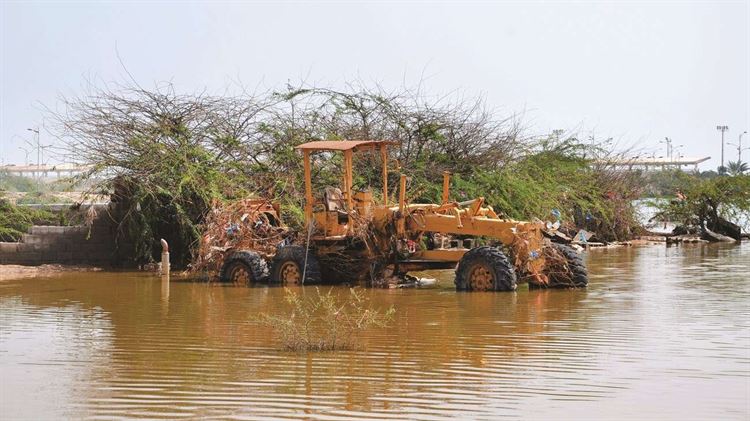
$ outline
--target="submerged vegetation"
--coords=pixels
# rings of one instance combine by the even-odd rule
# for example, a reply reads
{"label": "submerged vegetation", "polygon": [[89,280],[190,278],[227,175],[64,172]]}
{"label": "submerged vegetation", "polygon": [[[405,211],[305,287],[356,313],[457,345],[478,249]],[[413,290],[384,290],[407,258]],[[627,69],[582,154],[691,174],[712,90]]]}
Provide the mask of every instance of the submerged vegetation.
{"label": "submerged vegetation", "polygon": [[284,349],[292,351],[325,351],[353,349],[357,346],[358,334],[372,327],[386,327],[392,322],[395,311],[392,307],[384,311],[373,308],[362,290],[351,288],[348,296],[339,298],[330,291],[323,293],[316,286],[314,294],[300,294],[285,288],[285,298],[290,308],[288,314],[278,315],[261,314],[257,321],[273,330],[281,342]]}

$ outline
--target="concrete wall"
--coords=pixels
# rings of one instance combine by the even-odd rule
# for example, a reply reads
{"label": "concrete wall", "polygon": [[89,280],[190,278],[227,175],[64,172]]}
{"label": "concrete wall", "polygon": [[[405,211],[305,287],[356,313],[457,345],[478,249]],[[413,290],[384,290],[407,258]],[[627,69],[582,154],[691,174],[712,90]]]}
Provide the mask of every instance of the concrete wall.
{"label": "concrete wall", "polygon": [[111,266],[115,261],[116,252],[112,225],[106,212],[100,212],[91,227],[85,226],[72,226],[68,227],[54,226],[33,226],[20,242],[0,242],[0,264],[36,265],[53,263],[60,264],[76,264],[100,266]]}

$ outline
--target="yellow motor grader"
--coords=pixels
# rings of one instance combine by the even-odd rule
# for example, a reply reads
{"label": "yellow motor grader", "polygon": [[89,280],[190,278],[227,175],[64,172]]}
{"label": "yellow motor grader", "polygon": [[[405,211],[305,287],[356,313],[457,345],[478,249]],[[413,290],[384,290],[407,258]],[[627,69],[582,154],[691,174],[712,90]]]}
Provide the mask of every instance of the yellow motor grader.
{"label": "yellow motor grader", "polygon": [[[221,280],[242,283],[269,282],[273,284],[304,284],[335,280],[375,282],[387,274],[404,275],[408,272],[435,269],[455,269],[455,285],[457,290],[474,291],[513,291],[520,281],[536,287],[585,287],[589,281],[586,268],[576,251],[565,245],[553,243],[545,236],[546,225],[542,222],[526,222],[502,218],[481,198],[460,202],[450,201],[450,174],[446,172],[443,178],[442,204],[407,203],[405,174],[399,176],[398,203],[389,203],[389,162],[387,148],[394,142],[376,141],[313,141],[297,146],[303,157],[305,185],[305,230],[296,236],[296,241],[285,241],[280,243],[273,258],[265,257],[251,250],[232,250],[224,260],[220,273]],[[353,160],[355,155],[364,152],[379,155],[382,166],[382,193],[376,203],[370,190],[355,191],[353,184]],[[327,187],[317,198],[313,191],[312,174],[313,157],[320,153],[329,158],[333,154],[343,153],[343,174],[340,187]]]}

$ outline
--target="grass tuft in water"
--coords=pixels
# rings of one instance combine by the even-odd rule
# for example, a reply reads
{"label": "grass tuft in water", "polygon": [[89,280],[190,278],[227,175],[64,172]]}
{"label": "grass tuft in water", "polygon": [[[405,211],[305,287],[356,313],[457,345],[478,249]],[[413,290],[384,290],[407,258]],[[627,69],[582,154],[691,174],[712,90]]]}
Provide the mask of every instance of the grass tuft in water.
{"label": "grass tuft in water", "polygon": [[359,344],[359,334],[370,327],[388,327],[393,320],[395,309],[391,307],[384,311],[373,308],[369,300],[360,289],[351,288],[347,296],[340,298],[333,294],[331,290],[323,294],[317,286],[314,294],[303,295],[285,288],[285,299],[290,307],[289,313],[279,315],[261,314],[258,322],[272,329],[281,342],[284,349],[292,351],[326,351],[355,349]]}

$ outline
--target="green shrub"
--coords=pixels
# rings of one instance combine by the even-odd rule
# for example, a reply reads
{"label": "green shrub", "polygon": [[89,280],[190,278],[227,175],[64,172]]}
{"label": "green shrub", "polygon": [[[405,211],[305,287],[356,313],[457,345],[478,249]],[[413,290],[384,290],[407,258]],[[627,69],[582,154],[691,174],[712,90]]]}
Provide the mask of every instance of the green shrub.
{"label": "green shrub", "polygon": [[37,190],[37,183],[34,179],[27,177],[11,175],[3,171],[4,172],[0,172],[0,190],[19,192],[28,192]]}
{"label": "green shrub", "polygon": [[35,209],[13,205],[4,200],[0,199],[0,241],[5,241],[14,242],[19,241],[32,225],[59,225],[60,219],[59,215],[44,209]]}
{"label": "green shrub", "polygon": [[[540,142],[540,150],[526,154],[515,161],[501,168],[478,166],[465,174],[457,174],[452,178],[451,199],[461,201],[482,197],[497,213],[513,219],[526,220],[537,218],[543,220],[553,220],[551,213],[554,208],[560,211],[562,220],[570,229],[583,228],[596,232],[603,240],[623,240],[631,238],[640,227],[632,201],[640,196],[642,179],[639,173],[615,171],[605,165],[597,166],[584,157],[583,151],[591,146],[574,139],[569,139],[555,144]],[[437,180],[415,179],[413,189],[422,192],[416,201],[424,202],[439,202],[442,186]]]}
{"label": "green shrub", "polygon": [[37,191],[32,191],[27,193],[21,197],[17,199],[16,203],[20,205],[29,204],[39,204],[46,205],[60,203],[61,201],[58,197],[53,194],[47,192]]}
{"label": "green shrub", "polygon": [[738,175],[734,176],[721,176],[710,178],[703,178],[695,177],[686,179],[678,186],[685,196],[685,200],[677,200],[665,201],[659,204],[663,218],[688,226],[697,227],[715,221],[720,217],[730,221],[739,222],[743,220],[750,211],[750,175]]}

